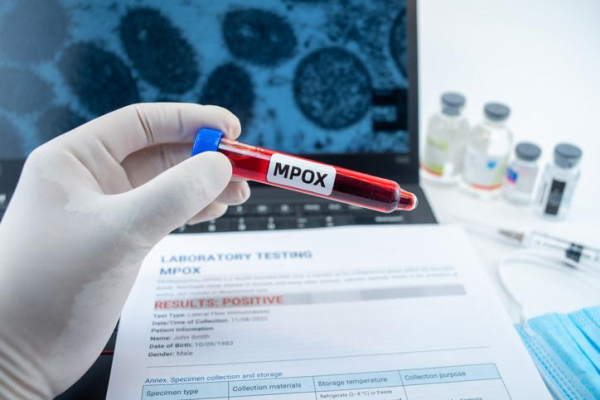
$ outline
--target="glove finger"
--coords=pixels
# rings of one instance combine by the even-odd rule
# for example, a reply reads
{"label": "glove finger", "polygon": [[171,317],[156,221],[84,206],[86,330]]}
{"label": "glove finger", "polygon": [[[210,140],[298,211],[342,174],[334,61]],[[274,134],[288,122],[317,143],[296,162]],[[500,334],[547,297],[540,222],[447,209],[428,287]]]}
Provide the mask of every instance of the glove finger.
{"label": "glove finger", "polygon": [[244,181],[238,182],[231,181],[215,201],[227,205],[238,205],[243,203],[249,198],[250,194],[250,188],[247,182]]}
{"label": "glove finger", "polygon": [[229,205],[235,205],[240,204],[246,201],[250,195],[250,189],[247,182],[231,182],[224,190],[216,199],[216,200],[193,217],[187,222],[188,225],[192,225],[198,223],[216,219],[222,216],[227,210]]}
{"label": "glove finger", "polygon": [[236,139],[239,135],[241,130],[238,118],[227,110],[216,106],[204,106],[196,104],[180,103],[146,103],[127,106],[89,122],[60,137],[60,142],[67,145],[75,152],[79,151],[86,153],[90,147],[96,148],[99,142],[119,165],[129,155],[144,148],[155,144],[185,142],[192,141],[197,131],[202,127],[211,127],[222,131],[226,137]]}
{"label": "glove finger", "polygon": [[[190,157],[190,149],[191,145],[185,144],[166,144],[148,147],[129,156],[123,161],[122,165],[128,177],[129,181],[134,187],[138,187],[144,184],[163,172],[185,160]],[[221,194],[216,201],[224,204],[231,205],[241,204],[246,201],[250,194],[250,189],[246,181],[233,178]]]}
{"label": "glove finger", "polygon": [[187,225],[191,225],[216,219],[224,215],[228,208],[228,206],[224,204],[216,202],[213,202],[197,214],[191,218],[186,222]]}
{"label": "glove finger", "polygon": [[139,187],[165,171],[180,163],[190,157],[192,142],[188,143],[174,143],[151,146],[138,151],[128,156],[121,164],[126,173],[129,180],[134,187]]}
{"label": "glove finger", "polygon": [[219,153],[209,152],[188,159],[169,169],[143,185],[131,191],[118,195],[122,200],[129,203],[127,208],[130,212],[131,225],[128,230],[141,245],[152,246],[172,230],[182,225],[189,220],[214,201],[228,185],[231,177],[231,164],[225,156]]}

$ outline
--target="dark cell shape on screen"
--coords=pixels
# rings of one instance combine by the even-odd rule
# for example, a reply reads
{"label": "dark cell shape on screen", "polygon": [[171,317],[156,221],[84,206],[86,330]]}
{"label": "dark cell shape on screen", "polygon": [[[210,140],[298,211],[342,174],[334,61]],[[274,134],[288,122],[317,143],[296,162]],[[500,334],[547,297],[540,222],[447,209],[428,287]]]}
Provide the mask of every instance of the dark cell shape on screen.
{"label": "dark cell shape on screen", "polygon": [[23,113],[30,113],[41,109],[51,102],[53,95],[50,85],[39,77],[36,73],[28,70],[5,66],[0,68],[0,107],[12,112]]}
{"label": "dark cell shape on screen", "polygon": [[407,27],[405,10],[402,10],[396,17],[393,23],[390,33],[390,49],[394,62],[404,77],[407,77],[407,39],[406,41],[407,33]]}
{"label": "dark cell shape on screen", "polygon": [[169,93],[183,93],[193,88],[199,77],[199,71],[196,53],[190,44],[183,36],[181,31],[171,23],[171,21],[156,9],[143,7],[132,9],[121,19],[119,30],[120,38],[126,52],[134,67],[141,77],[162,91]]}
{"label": "dark cell shape on screen", "polygon": [[15,127],[4,117],[0,115],[0,159],[15,159],[24,158],[24,154],[23,137]]}
{"label": "dark cell shape on screen", "polygon": [[53,106],[44,111],[38,119],[36,123],[40,140],[40,144],[44,143],[87,122],[85,118],[66,106]]}
{"label": "dark cell shape on screen", "polygon": [[296,68],[293,87],[295,100],[304,115],[319,126],[328,129],[341,129],[352,125],[362,119],[369,109],[371,100],[371,81],[369,73],[361,61],[354,55],[348,51],[340,48],[323,48],[306,56]]}
{"label": "dark cell shape on screen", "polygon": [[15,8],[6,14],[0,21],[0,53],[15,61],[24,62],[37,62],[51,59],[67,37],[68,18],[64,9],[56,0],[21,0],[16,2]]}
{"label": "dark cell shape on screen", "polygon": [[67,83],[83,105],[91,112],[96,115],[101,115],[127,105],[140,102],[140,96],[135,82],[129,69],[119,57],[93,43],[86,42],[75,44],[66,49],[58,64],[59,69]]}
{"label": "dark cell shape on screen", "polygon": [[274,66],[292,56],[297,44],[297,40],[290,24],[282,17],[272,12],[258,9],[244,9],[227,12],[222,23],[223,34],[226,43],[233,56],[253,64],[261,66]]}
{"label": "dark cell shape on screen", "polygon": [[199,102],[203,104],[217,105],[226,108],[238,117],[243,127],[249,123],[253,116],[253,109],[255,101],[255,97],[254,87],[249,73],[241,67],[230,62],[219,67],[212,72],[204,86]]}

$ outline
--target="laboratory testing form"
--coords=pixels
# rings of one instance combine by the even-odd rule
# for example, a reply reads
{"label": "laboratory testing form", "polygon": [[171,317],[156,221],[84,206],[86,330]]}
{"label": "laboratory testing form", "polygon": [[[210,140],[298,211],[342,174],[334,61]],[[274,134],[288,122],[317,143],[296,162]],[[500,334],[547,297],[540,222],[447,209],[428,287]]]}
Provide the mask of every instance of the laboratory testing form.
{"label": "laboratory testing form", "polygon": [[368,399],[372,400],[461,399],[547,399],[551,398],[479,263],[463,231],[455,226],[413,226],[355,227],[275,232],[170,235],[157,245],[146,258],[122,314],[107,398],[172,400],[185,399]]}

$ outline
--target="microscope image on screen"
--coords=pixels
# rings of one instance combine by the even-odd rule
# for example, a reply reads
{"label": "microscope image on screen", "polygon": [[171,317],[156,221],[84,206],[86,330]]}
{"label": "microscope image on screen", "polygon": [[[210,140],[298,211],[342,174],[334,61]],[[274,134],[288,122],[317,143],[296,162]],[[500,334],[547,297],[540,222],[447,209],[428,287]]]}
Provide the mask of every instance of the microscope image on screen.
{"label": "microscope image on screen", "polygon": [[7,0],[0,7],[0,158],[24,158],[35,147],[98,116],[136,102],[187,102],[218,105],[230,109],[241,120],[244,142],[289,152],[313,154],[407,152],[410,144],[408,140],[406,19],[404,0],[349,0],[327,1],[316,0],[190,1],[133,0],[106,2],[83,0]]}

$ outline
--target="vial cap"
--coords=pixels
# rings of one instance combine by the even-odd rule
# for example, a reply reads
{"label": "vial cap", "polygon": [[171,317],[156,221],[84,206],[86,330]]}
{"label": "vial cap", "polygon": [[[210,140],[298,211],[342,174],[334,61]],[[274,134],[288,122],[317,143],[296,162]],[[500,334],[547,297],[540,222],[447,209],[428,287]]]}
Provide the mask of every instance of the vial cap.
{"label": "vial cap", "polygon": [[464,106],[466,102],[466,98],[461,94],[452,92],[448,92],[443,94],[441,98],[442,106],[442,111],[444,114],[454,116],[459,115],[461,110]]}
{"label": "vial cap", "polygon": [[566,143],[561,143],[556,146],[554,150],[554,160],[557,165],[563,168],[571,168],[577,165],[580,160],[582,156],[582,151],[579,147]]}
{"label": "vial cap", "polygon": [[192,150],[192,156],[208,151],[216,151],[223,135],[221,131],[213,129],[207,128],[201,128],[198,132],[195,139]]}
{"label": "vial cap", "polygon": [[540,147],[532,143],[528,142],[522,142],[517,145],[515,151],[518,158],[522,160],[529,161],[535,161],[541,156],[541,151]]}
{"label": "vial cap", "polygon": [[485,116],[491,120],[496,121],[502,121],[507,119],[510,113],[510,108],[503,104],[499,103],[495,103],[487,103],[484,107],[484,112]]}

